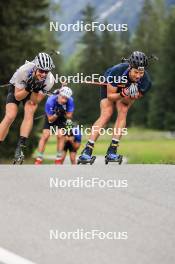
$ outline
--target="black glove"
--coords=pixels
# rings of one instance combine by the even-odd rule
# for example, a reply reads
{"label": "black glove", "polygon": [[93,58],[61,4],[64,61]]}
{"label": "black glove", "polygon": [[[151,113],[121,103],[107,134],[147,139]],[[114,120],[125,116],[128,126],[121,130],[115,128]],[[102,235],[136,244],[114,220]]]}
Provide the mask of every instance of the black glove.
{"label": "black glove", "polygon": [[47,84],[44,84],[45,81],[40,82],[42,81],[36,81],[35,86],[34,84],[33,92],[38,93],[40,91],[44,91],[44,89],[46,85]]}
{"label": "black glove", "polygon": [[32,92],[33,89],[35,84],[36,79],[32,76],[29,76],[31,77],[27,80],[25,90],[28,92]]}
{"label": "black glove", "polygon": [[59,108],[55,110],[55,113],[58,117],[62,115],[63,116],[64,116],[66,112],[65,111],[63,108]]}
{"label": "black glove", "polygon": [[36,80],[36,78],[32,76],[31,76],[28,80],[26,84],[26,86],[25,90],[28,92],[33,92],[38,93],[40,91],[44,90],[44,89],[46,85],[43,83],[46,81],[40,81]]}

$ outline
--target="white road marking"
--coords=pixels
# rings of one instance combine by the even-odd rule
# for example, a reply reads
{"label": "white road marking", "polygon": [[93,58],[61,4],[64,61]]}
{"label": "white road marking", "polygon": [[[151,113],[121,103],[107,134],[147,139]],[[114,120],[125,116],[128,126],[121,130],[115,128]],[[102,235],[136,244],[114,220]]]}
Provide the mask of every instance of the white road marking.
{"label": "white road marking", "polygon": [[17,255],[13,253],[12,253],[9,251],[0,247],[0,261],[4,262],[2,263],[5,264],[35,264],[37,263],[32,262]]}

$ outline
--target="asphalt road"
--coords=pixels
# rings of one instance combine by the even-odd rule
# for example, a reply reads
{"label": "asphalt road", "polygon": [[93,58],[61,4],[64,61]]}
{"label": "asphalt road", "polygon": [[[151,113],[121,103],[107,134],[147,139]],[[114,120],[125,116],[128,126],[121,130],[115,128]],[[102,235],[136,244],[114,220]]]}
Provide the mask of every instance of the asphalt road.
{"label": "asphalt road", "polygon": [[[93,166],[51,166],[45,165],[36,167],[31,165],[17,166],[0,165],[0,248],[24,258],[26,262],[22,259],[11,260],[15,256],[4,257],[3,251],[0,250],[0,264],[22,263],[27,264],[27,260],[37,264],[124,264],[175,264],[175,234],[174,230],[175,218],[175,166],[157,165],[142,165],[108,166],[97,164]],[[83,232],[95,230],[99,230],[105,233],[112,232],[125,232],[127,239],[94,239],[50,239],[51,230],[67,233],[79,230]],[[95,178],[103,183],[112,180],[123,185],[123,187],[114,188],[102,187],[97,185],[93,188],[64,187],[58,188],[54,186],[50,187],[51,183],[62,180],[64,184],[71,180],[81,180],[84,184],[87,179],[91,181]]]}

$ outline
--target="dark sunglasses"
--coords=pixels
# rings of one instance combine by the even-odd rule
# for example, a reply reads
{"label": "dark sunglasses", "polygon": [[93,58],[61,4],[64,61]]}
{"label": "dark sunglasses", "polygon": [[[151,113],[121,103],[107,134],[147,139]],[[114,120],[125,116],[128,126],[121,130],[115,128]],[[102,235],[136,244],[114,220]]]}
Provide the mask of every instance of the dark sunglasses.
{"label": "dark sunglasses", "polygon": [[49,71],[44,70],[40,69],[38,69],[39,73],[43,74],[42,73],[48,74]]}

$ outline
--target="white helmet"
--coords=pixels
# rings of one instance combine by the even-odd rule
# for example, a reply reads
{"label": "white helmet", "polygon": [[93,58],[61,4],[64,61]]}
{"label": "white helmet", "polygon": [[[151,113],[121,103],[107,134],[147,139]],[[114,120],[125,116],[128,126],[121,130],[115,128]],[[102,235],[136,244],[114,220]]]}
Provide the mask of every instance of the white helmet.
{"label": "white helmet", "polygon": [[62,96],[66,96],[64,97],[70,98],[72,95],[73,94],[71,89],[69,87],[65,86],[64,86],[59,90],[59,94]]}
{"label": "white helmet", "polygon": [[56,67],[55,66],[51,57],[46,53],[40,53],[35,57],[34,62],[36,66],[36,68],[48,71],[53,70],[51,69]]}

